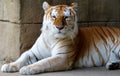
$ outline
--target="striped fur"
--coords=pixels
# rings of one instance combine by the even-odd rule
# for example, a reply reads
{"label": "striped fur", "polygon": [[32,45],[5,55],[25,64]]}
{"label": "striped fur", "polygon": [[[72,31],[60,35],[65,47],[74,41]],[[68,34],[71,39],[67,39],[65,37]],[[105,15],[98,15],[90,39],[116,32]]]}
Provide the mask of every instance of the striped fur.
{"label": "striped fur", "polygon": [[14,62],[8,64],[4,64],[1,69],[1,71],[6,72],[12,72],[19,71],[21,75],[22,74],[34,74],[43,72],[54,71],[66,70],[78,67],[80,67],[78,68],[84,67],[105,66],[106,64],[106,68],[109,69],[119,69],[120,67],[120,30],[119,28],[107,27],[90,27],[78,28],[77,23],[77,18],[75,10],[77,6],[76,7],[76,3],[72,3],[71,6],[63,5],[50,6],[47,2],[44,2],[43,4],[43,8],[45,12],[43,22],[43,26],[41,30],[42,32],[40,36],[37,40],[36,42],[31,49],[25,52]]}
{"label": "striped fur", "polygon": [[[78,61],[77,59],[77,65],[75,66],[80,67],[85,67],[100,66],[104,65],[109,62],[115,62],[118,61],[119,61],[120,53],[120,28],[106,27],[87,27],[85,28],[80,28],[79,31],[78,36],[76,41],[77,43],[75,45],[77,44],[78,45],[74,47],[78,48],[75,50],[79,50],[76,52],[78,59],[77,57]],[[113,50],[117,56],[118,53],[118,57],[114,59],[111,61],[111,60],[109,61],[110,57],[110,55]],[[82,47],[79,47],[80,46]]]}

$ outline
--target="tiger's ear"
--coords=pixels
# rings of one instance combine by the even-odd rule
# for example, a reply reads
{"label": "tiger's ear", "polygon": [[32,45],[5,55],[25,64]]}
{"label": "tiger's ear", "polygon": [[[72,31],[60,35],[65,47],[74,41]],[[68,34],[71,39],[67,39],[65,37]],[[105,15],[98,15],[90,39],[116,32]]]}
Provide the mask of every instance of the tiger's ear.
{"label": "tiger's ear", "polygon": [[75,3],[71,3],[71,7],[76,11],[77,11],[78,4],[74,2]]}
{"label": "tiger's ear", "polygon": [[49,9],[50,7],[49,2],[48,4],[45,0],[45,2],[43,2],[43,6],[42,6],[44,10],[45,11]]}

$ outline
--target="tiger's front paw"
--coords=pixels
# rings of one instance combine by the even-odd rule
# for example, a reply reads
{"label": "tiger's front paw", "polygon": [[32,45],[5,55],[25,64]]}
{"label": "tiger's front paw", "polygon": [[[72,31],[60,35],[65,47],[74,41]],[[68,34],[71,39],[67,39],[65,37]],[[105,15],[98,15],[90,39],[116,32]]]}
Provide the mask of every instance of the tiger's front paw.
{"label": "tiger's front paw", "polygon": [[16,65],[9,64],[5,64],[1,67],[1,71],[4,72],[14,72],[18,71],[18,69]]}
{"label": "tiger's front paw", "polygon": [[35,70],[28,66],[25,66],[21,68],[19,72],[20,74],[25,75],[32,75],[37,73]]}

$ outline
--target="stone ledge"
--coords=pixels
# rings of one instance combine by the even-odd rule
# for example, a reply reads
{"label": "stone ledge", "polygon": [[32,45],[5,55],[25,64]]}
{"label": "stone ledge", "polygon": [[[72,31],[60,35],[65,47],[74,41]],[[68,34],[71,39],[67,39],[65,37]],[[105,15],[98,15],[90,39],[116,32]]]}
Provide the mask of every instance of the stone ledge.
{"label": "stone ledge", "polygon": [[109,22],[80,22],[79,21],[78,26],[82,27],[91,26],[109,26],[116,27],[120,27],[120,22],[111,22],[107,21]]}
{"label": "stone ledge", "polygon": [[[84,68],[71,70],[65,71],[49,72],[37,74],[38,75],[32,75],[33,76],[120,76],[120,70],[115,70],[109,71],[111,70],[106,70],[105,67],[92,67],[90,68]],[[4,73],[0,71],[0,76],[24,76],[26,75],[20,75],[19,72],[11,73]],[[31,76],[31,75],[27,75],[27,76]],[[1,68],[1,64],[0,66]]]}

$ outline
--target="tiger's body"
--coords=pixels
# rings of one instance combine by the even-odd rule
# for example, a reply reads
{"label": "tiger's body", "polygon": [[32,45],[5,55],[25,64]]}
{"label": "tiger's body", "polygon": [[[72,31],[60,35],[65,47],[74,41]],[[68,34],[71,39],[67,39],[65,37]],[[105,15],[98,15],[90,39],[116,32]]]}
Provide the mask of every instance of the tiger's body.
{"label": "tiger's body", "polygon": [[[77,38],[80,38],[76,40],[78,41],[76,42],[82,43],[80,48],[80,43],[77,47],[79,47],[79,51],[78,49],[79,52],[76,53],[79,53],[77,57],[78,57],[77,67],[87,67],[100,66],[107,65],[105,64],[109,63],[109,61],[114,63],[115,62],[119,62],[120,60],[119,58],[120,54],[120,28],[106,27],[89,27],[85,28],[80,28],[79,32],[80,30],[80,32]],[[114,52],[111,51],[114,51],[115,57],[114,56],[110,57],[112,55],[110,54]],[[108,69],[110,69],[107,66],[105,67]],[[83,42],[80,41],[83,40]],[[112,58],[112,62],[111,60]],[[85,51],[82,51],[83,50]]]}
{"label": "tiger's body", "polygon": [[1,69],[1,71],[6,72],[12,72],[19,71],[21,75],[22,74],[33,74],[50,71],[55,71],[66,70],[78,67],[87,67],[102,66],[106,65],[106,68],[109,69],[119,69],[120,67],[120,28],[100,27],[89,27],[79,28],[77,25],[77,18],[75,10],[76,6],[75,2],[74,4],[73,2],[71,6],[63,5],[61,5],[51,6],[46,2],[43,3],[43,8],[45,12],[44,18],[43,21],[42,32],[40,36],[37,40],[36,42],[31,49],[25,52],[21,55],[19,59],[14,62],[8,64],[4,64]]}

